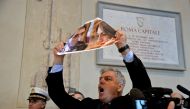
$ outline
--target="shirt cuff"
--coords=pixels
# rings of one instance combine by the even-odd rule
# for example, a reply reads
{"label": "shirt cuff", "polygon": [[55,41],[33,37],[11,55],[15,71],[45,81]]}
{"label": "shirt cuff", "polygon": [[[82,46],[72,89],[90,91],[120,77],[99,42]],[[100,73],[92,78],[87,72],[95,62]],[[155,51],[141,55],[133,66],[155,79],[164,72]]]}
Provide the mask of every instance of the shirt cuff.
{"label": "shirt cuff", "polygon": [[54,64],[50,72],[51,73],[57,73],[63,70],[63,65],[59,64],[55,64],[55,66]]}
{"label": "shirt cuff", "polygon": [[128,55],[123,56],[124,61],[128,63],[132,62],[134,59],[134,53],[131,51],[130,51],[126,54]]}

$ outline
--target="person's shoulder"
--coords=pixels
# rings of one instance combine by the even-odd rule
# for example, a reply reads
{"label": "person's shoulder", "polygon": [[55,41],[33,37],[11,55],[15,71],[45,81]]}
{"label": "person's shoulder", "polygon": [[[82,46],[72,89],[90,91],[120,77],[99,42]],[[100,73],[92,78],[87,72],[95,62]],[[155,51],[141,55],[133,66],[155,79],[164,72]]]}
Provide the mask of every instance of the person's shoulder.
{"label": "person's shoulder", "polygon": [[116,98],[112,100],[111,104],[112,104],[113,109],[132,109],[132,106],[133,102],[130,96],[128,95],[124,95],[126,96],[121,96]]}
{"label": "person's shoulder", "polygon": [[82,102],[85,103],[99,103],[101,101],[98,99],[93,99],[89,97],[87,97],[83,99]]}
{"label": "person's shoulder", "polygon": [[120,96],[112,100],[112,102],[121,102],[119,103],[124,102],[132,100],[131,99],[130,95],[126,94],[128,95],[122,96]]}
{"label": "person's shoulder", "polygon": [[83,106],[84,106],[83,109],[93,109],[101,104],[101,101],[98,99],[93,99],[88,97],[86,98],[85,98],[81,101]]}

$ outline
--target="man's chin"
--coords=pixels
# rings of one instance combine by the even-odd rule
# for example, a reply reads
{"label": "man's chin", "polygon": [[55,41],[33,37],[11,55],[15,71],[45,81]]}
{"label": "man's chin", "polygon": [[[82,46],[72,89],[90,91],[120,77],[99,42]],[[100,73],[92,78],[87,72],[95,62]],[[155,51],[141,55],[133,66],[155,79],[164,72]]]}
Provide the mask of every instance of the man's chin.
{"label": "man's chin", "polygon": [[104,103],[106,103],[106,101],[107,100],[103,99],[100,98],[99,100]]}
{"label": "man's chin", "polygon": [[104,99],[103,96],[99,95],[99,100],[103,102],[105,101],[105,97]]}
{"label": "man's chin", "polygon": [[109,103],[110,101],[108,99],[101,97],[99,97],[99,100],[104,103]]}

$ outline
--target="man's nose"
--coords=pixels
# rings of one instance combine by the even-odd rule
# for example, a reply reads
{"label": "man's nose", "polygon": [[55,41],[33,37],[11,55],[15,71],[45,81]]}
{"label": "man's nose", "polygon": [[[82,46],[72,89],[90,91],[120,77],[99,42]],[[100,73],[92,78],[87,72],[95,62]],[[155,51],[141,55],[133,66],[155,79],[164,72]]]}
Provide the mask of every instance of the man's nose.
{"label": "man's nose", "polygon": [[34,103],[31,102],[29,102],[29,106],[30,106]]}
{"label": "man's nose", "polygon": [[100,84],[104,84],[105,83],[105,79],[103,78],[104,77],[100,78]]}

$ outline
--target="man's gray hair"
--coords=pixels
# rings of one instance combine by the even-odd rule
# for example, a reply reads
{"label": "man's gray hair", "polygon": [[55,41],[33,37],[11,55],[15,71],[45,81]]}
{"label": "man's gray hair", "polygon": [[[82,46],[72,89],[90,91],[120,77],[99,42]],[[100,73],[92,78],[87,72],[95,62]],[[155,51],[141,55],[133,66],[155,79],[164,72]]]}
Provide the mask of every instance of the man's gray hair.
{"label": "man's gray hair", "polygon": [[124,87],[126,82],[124,75],[121,73],[122,72],[118,70],[118,69],[110,67],[106,67],[108,68],[102,68],[100,71],[101,75],[108,71],[113,71],[114,72],[119,83],[120,84]]}

